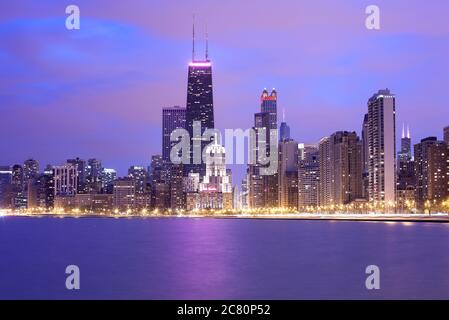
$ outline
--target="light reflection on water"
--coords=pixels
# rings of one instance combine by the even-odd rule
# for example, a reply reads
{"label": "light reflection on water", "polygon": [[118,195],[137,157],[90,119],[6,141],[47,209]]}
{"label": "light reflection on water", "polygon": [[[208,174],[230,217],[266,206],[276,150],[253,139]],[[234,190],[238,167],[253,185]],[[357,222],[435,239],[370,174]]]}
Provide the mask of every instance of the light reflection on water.
{"label": "light reflection on water", "polygon": [[[86,218],[82,219],[22,218],[7,217],[0,225],[0,298],[87,298],[186,299],[297,299],[444,298],[449,299],[449,279],[447,275],[449,268],[449,236],[447,224],[403,222],[358,222],[235,219],[186,219],[182,218],[146,219],[124,219]],[[82,277],[82,290],[75,293],[64,290],[65,267],[70,264],[80,265]],[[380,292],[367,291],[364,286],[366,265],[378,264],[382,275]]]}

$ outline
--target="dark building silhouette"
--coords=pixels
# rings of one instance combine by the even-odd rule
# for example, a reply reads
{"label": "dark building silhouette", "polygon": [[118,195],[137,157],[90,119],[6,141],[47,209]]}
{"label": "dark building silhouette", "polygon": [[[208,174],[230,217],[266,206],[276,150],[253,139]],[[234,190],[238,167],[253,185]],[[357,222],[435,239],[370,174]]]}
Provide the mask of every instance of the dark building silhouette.
{"label": "dark building silhouette", "polygon": [[[212,82],[212,65],[208,56],[207,42],[206,45],[206,55],[204,60],[197,60],[195,56],[195,30],[193,30],[193,44],[192,61],[189,65],[188,70],[187,101],[186,108],[186,128],[190,135],[191,140],[190,163],[185,166],[185,174],[190,172],[199,173],[203,177],[205,173],[205,164],[201,157],[203,150],[210,142],[204,140],[199,137],[194,137],[194,133],[198,130],[198,134],[202,136],[207,129],[214,129],[213,87]],[[194,154],[194,141],[201,142],[201,153]],[[195,128],[194,125],[196,126],[201,125],[201,130]],[[198,158],[194,159],[195,154]],[[195,164],[194,162],[201,162]]]}

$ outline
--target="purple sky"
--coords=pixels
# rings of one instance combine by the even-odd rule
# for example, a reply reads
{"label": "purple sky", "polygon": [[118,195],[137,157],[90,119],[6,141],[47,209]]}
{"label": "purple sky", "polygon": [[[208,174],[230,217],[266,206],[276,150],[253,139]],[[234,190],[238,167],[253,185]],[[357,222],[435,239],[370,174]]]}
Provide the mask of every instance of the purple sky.
{"label": "purple sky", "polygon": [[[95,0],[76,0],[72,2],[48,0],[35,1],[17,0],[3,3],[0,12],[0,164],[22,163],[25,158],[34,157],[43,164],[58,164],[73,156],[100,158],[107,167],[116,168],[122,175],[131,164],[148,165],[151,154],[161,153],[161,109],[166,106],[185,105],[186,95],[187,65],[191,56],[191,32],[192,14],[196,13],[199,55],[204,47],[203,36],[207,23],[210,37],[210,54],[214,67],[214,92],[216,125],[220,128],[247,128],[252,125],[253,114],[259,110],[259,96],[264,87],[278,89],[280,111],[284,108],[295,139],[301,142],[312,143],[337,130],[360,130],[367,99],[378,89],[389,87],[397,96],[397,121],[399,134],[403,122],[410,124],[413,142],[428,135],[442,136],[442,128],[449,124],[449,101],[446,95],[449,85],[449,2],[445,0],[419,1],[363,1],[359,0],[269,1],[204,1],[128,0],[125,5],[117,1]],[[365,28],[365,7],[372,3],[381,8],[381,31],[370,31]],[[81,30],[69,31],[65,28],[65,6],[74,3],[81,9]]]}

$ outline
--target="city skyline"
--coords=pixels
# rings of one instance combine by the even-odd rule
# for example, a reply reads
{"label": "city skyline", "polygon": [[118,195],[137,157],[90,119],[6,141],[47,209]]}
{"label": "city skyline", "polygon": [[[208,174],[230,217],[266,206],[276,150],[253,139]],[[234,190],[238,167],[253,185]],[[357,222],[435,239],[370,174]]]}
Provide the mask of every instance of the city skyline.
{"label": "city skyline", "polygon": [[[169,4],[153,3],[164,12],[151,23],[152,10],[145,10],[145,17],[133,12],[120,13],[114,3],[107,9],[94,2],[80,1],[82,28],[76,31],[68,31],[60,21],[65,17],[63,11],[45,1],[38,5],[23,0],[31,10],[24,11],[7,4],[2,12],[1,34],[0,56],[8,81],[2,80],[3,93],[0,97],[3,115],[21,121],[8,121],[2,125],[0,134],[9,139],[1,139],[2,163],[19,163],[32,156],[42,163],[61,163],[76,156],[102,159],[107,167],[117,168],[119,174],[124,175],[131,164],[145,165],[150,162],[151,155],[160,153],[161,108],[177,105],[185,107],[185,90],[186,70],[191,50],[190,28],[193,10],[197,18],[198,52],[203,52],[206,23],[210,34],[210,55],[213,59],[215,95],[215,121],[218,128],[249,128],[252,124],[252,115],[258,108],[258,97],[261,89],[275,87],[279,92],[279,108],[286,110],[287,118],[295,120],[295,125],[288,121],[293,139],[307,143],[317,143],[321,138],[339,130],[360,131],[360,119],[365,112],[366,97],[383,87],[392,88],[398,99],[398,124],[408,123],[412,129],[414,143],[427,136],[442,136],[437,128],[445,126],[444,78],[448,71],[447,57],[449,49],[444,39],[448,35],[438,27],[446,21],[432,3],[422,9],[418,2],[407,2],[408,13],[404,13],[400,5],[379,1],[382,12],[382,27],[378,32],[364,29],[364,11],[361,5],[341,4],[299,4],[284,2],[270,9],[276,26],[261,25],[249,6],[240,4],[238,13],[229,15],[233,28],[220,28],[216,11],[195,2],[180,4],[176,10]],[[405,23],[418,13],[424,19],[431,15],[426,26]],[[291,17],[292,7],[300,14],[299,18],[281,24],[281,17]],[[230,12],[233,3],[219,5],[223,13]],[[125,44],[129,48],[119,53],[112,49]],[[97,42],[95,53],[89,51],[89,44]],[[172,17],[179,19],[175,27],[169,23]],[[321,121],[324,113],[334,121]],[[52,148],[52,144],[63,144],[64,148]],[[18,130],[18,123],[26,127],[26,131]],[[51,117],[61,118],[64,122],[54,122]],[[247,38],[253,39],[251,45],[244,44]],[[325,15],[306,15],[324,11]],[[377,54],[369,53],[375,45]],[[238,111],[242,117],[232,117]],[[397,145],[401,138],[397,131]]]}

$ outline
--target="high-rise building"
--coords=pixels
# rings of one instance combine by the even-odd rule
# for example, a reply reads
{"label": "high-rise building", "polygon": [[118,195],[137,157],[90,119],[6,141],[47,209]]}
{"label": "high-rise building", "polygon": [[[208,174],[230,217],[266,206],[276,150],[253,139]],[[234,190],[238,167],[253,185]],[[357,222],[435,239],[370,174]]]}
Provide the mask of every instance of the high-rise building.
{"label": "high-rise building", "polygon": [[416,187],[415,196],[416,194],[416,203],[418,208],[423,209],[425,208],[430,210],[433,206],[438,205],[449,196],[449,145],[442,141],[438,141],[436,137],[430,137],[424,139],[414,147],[415,161]]}
{"label": "high-rise building", "polygon": [[66,165],[56,166],[53,167],[54,179],[54,190],[55,196],[60,196],[64,197],[69,196],[74,196],[77,192],[78,175],[77,166],[72,164],[64,164]]}
{"label": "high-rise building", "polygon": [[135,182],[132,178],[127,177],[125,178],[118,179],[114,181],[113,196],[113,204],[115,209],[122,210],[129,210],[135,208],[135,199],[136,195]]}
{"label": "high-rise building", "polygon": [[280,139],[278,140],[282,141],[289,140],[291,137],[290,132],[290,128],[286,122],[285,119],[285,111],[284,109],[283,115],[283,119],[280,126]]}
{"label": "high-rise building", "polygon": [[170,200],[171,204],[170,206],[172,210],[180,210],[185,209],[186,205],[185,199],[184,184],[183,168],[183,164],[171,164],[170,167]]}
{"label": "high-rise building", "polygon": [[319,204],[319,182],[320,174],[319,149],[317,146],[311,145],[307,146],[301,145],[298,174],[298,206],[301,211],[309,207],[317,207]]}
{"label": "high-rise building", "polygon": [[447,143],[449,143],[449,126],[448,126],[444,128],[444,141]]}
{"label": "high-rise building", "polygon": [[282,122],[280,126],[280,141],[285,141],[290,139],[290,127],[286,124],[288,123]]}
{"label": "high-rise building", "polygon": [[180,128],[185,129],[186,127],[186,109],[177,106],[170,108],[163,108],[162,131],[163,136],[162,147],[162,157],[165,162],[168,163],[170,162],[170,154],[172,147],[177,142],[171,142],[171,135],[173,131]]}
{"label": "high-rise building", "polygon": [[12,171],[10,166],[0,166],[0,208],[10,208],[11,206],[11,187]]}
{"label": "high-rise building", "polygon": [[348,204],[356,200],[361,198],[362,194],[362,150],[360,140],[355,132],[338,131],[328,138],[322,139],[319,146],[320,154],[320,205],[323,206]]}
{"label": "high-rise building", "polygon": [[88,193],[102,193],[103,186],[102,177],[103,171],[103,167],[101,161],[97,159],[89,159],[88,164],[86,168],[86,181],[87,185]]}
{"label": "high-rise building", "polygon": [[104,168],[103,171],[103,175],[102,173],[103,180],[104,192],[108,194],[112,194],[113,192],[113,183],[117,178],[117,174],[116,170],[107,168]]}
{"label": "high-rise building", "polygon": [[369,198],[369,141],[368,139],[369,135],[369,129],[368,114],[365,114],[362,127],[362,138],[361,136],[362,151],[362,198],[367,199]]}
{"label": "high-rise building", "polygon": [[[200,134],[202,136],[206,129],[214,129],[214,123],[213,91],[212,76],[212,65],[208,56],[207,41],[206,44],[206,52],[204,60],[197,60],[195,54],[195,28],[193,28],[193,41],[192,60],[188,68],[187,104],[186,105],[186,128],[190,135],[191,141],[190,164],[185,166],[185,174],[192,172],[200,173],[201,176],[204,176],[206,169],[205,163],[200,159],[203,151],[210,141],[207,141],[195,135]],[[194,155],[194,151],[196,143],[200,143],[201,147],[197,155],[202,163],[195,163]],[[200,123],[201,130],[198,129],[195,123]]]}
{"label": "high-rise building", "polygon": [[85,194],[89,192],[88,187],[86,183],[86,179],[87,171],[86,161],[79,158],[74,158],[76,159],[68,159],[67,162],[69,164],[75,165],[77,166],[78,178],[78,193],[81,194]]}
{"label": "high-rise building", "polygon": [[35,179],[39,176],[39,162],[33,159],[29,159],[24,162],[23,169],[23,176],[25,184]]}
{"label": "high-rise building", "polygon": [[148,180],[148,174],[146,169],[142,166],[131,166],[128,170],[128,177],[134,181],[135,185],[135,190],[137,194],[140,194],[145,193]]}
{"label": "high-rise building", "polygon": [[[260,112],[255,114],[254,119],[254,125],[255,139],[250,139],[250,146],[252,157],[248,170],[249,202],[250,208],[273,208],[279,206],[278,166],[273,166],[270,159],[274,159],[278,162],[278,141],[277,118],[277,94],[274,88],[270,95],[266,89],[262,92]],[[267,171],[270,167],[275,169]]]}
{"label": "high-rise building", "polygon": [[151,184],[154,185],[157,183],[166,182],[170,181],[169,180],[169,175],[166,164],[163,160],[161,155],[153,155],[151,159],[150,172],[150,176]]}
{"label": "high-rise building", "polygon": [[11,190],[11,195],[12,207],[16,209],[25,209],[28,207],[27,200],[27,192],[26,188],[27,184],[24,177],[24,171],[22,165],[15,165],[12,167]]}
{"label": "high-rise building", "polygon": [[412,157],[411,139],[409,127],[406,132],[405,125],[403,125],[401,141],[401,149],[398,154],[397,171],[397,211],[403,212],[407,211],[411,208],[413,203],[415,199],[415,164]]}
{"label": "high-rise building", "polygon": [[299,155],[298,142],[290,139],[282,140],[279,144],[279,169],[278,173],[279,181],[278,186],[279,184],[279,206],[285,208],[296,208],[298,205],[298,167]]}
{"label": "high-rise building", "polygon": [[368,170],[369,176],[369,186],[368,190],[370,202],[379,202],[389,206],[394,206],[396,201],[396,132],[395,119],[395,96],[387,89],[380,90],[369,99],[368,104],[368,134],[369,156]]}

